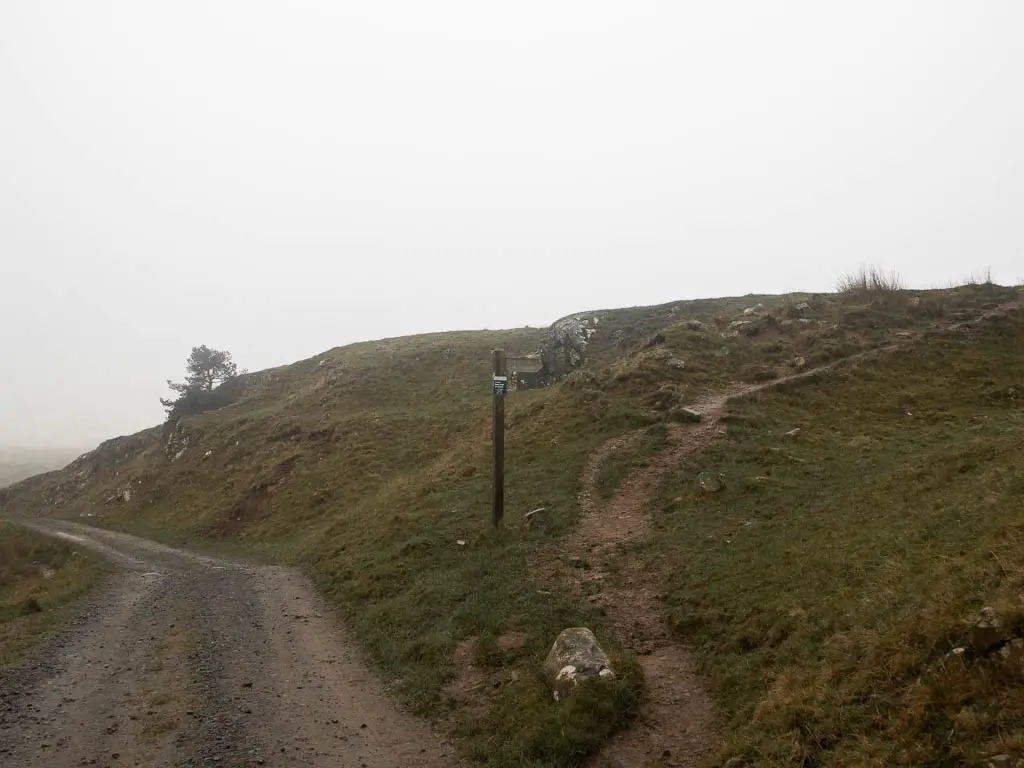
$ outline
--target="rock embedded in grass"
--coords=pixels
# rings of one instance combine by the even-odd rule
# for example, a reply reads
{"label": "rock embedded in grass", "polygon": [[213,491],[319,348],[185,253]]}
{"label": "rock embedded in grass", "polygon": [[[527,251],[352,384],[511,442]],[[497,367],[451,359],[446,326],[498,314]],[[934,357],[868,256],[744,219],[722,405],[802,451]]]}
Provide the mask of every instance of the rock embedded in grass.
{"label": "rock embedded in grass", "polygon": [[616,677],[608,657],[597,641],[592,631],[584,627],[576,627],[563,630],[555,641],[544,663],[544,671],[549,683],[552,687],[555,700],[562,700],[569,696],[583,681],[612,680]]}
{"label": "rock embedded in grass", "polygon": [[1002,621],[991,607],[983,607],[971,630],[970,641],[972,648],[980,653],[985,653],[1002,644],[1006,639]]}
{"label": "rock embedded in grass", "polygon": [[685,407],[678,407],[672,409],[669,414],[670,417],[673,421],[687,423],[697,423],[702,421],[704,417],[702,412],[693,408]]}

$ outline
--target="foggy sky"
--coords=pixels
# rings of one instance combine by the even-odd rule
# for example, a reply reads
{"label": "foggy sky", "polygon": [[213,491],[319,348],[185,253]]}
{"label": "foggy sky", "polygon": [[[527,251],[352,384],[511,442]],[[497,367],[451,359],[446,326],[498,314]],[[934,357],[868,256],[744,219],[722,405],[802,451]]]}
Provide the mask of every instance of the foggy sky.
{"label": "foggy sky", "polygon": [[322,2],[89,0],[3,0],[0,17],[0,444],[84,446],[161,421],[165,378],[180,378],[190,347],[202,343],[229,349],[250,370],[293,361],[352,341],[434,330],[542,325],[570,312],[719,295],[833,289],[837,275],[867,263],[896,268],[914,286],[945,285],[988,267],[1003,284],[1024,278],[1024,45],[1024,4],[1017,2],[663,2]]}

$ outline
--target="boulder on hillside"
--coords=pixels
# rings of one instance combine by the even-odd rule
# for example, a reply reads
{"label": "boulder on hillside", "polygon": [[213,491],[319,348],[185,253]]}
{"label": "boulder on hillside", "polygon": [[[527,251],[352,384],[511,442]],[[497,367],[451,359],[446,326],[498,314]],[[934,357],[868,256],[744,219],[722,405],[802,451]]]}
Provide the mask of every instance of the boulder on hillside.
{"label": "boulder on hillside", "polygon": [[773,317],[768,314],[754,321],[746,323],[741,329],[744,334],[751,337],[779,331],[779,322]]}
{"label": "boulder on hillside", "polygon": [[547,374],[559,377],[564,376],[583,363],[587,346],[591,338],[597,331],[596,327],[599,323],[599,318],[586,315],[572,315],[557,321],[548,329],[539,355]]}
{"label": "boulder on hillside", "polygon": [[565,699],[582,682],[589,680],[610,680],[617,677],[611,667],[609,658],[599,645],[592,631],[584,627],[576,627],[563,630],[555,641],[544,663],[544,671],[549,683],[552,687],[555,700]]}

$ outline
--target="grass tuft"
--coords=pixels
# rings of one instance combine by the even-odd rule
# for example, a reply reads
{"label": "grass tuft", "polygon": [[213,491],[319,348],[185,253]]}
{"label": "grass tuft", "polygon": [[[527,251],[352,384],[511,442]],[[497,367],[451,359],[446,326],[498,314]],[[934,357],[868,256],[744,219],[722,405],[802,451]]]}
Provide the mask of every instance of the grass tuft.
{"label": "grass tuft", "polygon": [[0,667],[14,664],[26,655],[36,643],[57,629],[69,618],[73,601],[94,586],[106,567],[91,555],[76,550],[67,543],[0,521]]}

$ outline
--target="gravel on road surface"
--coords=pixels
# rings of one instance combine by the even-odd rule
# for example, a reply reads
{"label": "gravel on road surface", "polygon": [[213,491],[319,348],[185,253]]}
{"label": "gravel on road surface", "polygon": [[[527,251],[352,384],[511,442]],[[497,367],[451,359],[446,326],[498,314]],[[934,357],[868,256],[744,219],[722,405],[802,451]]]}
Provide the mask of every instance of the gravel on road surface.
{"label": "gravel on road surface", "polygon": [[0,767],[9,768],[92,766],[223,766],[228,767],[275,766],[415,768],[454,765],[453,751],[429,725],[399,710],[362,662],[305,577],[289,568],[251,565],[175,549],[132,536],[60,520],[42,519],[23,523],[43,533],[58,536],[105,555],[120,567],[118,574],[88,597],[72,626],[44,643],[26,662],[0,672]]}

